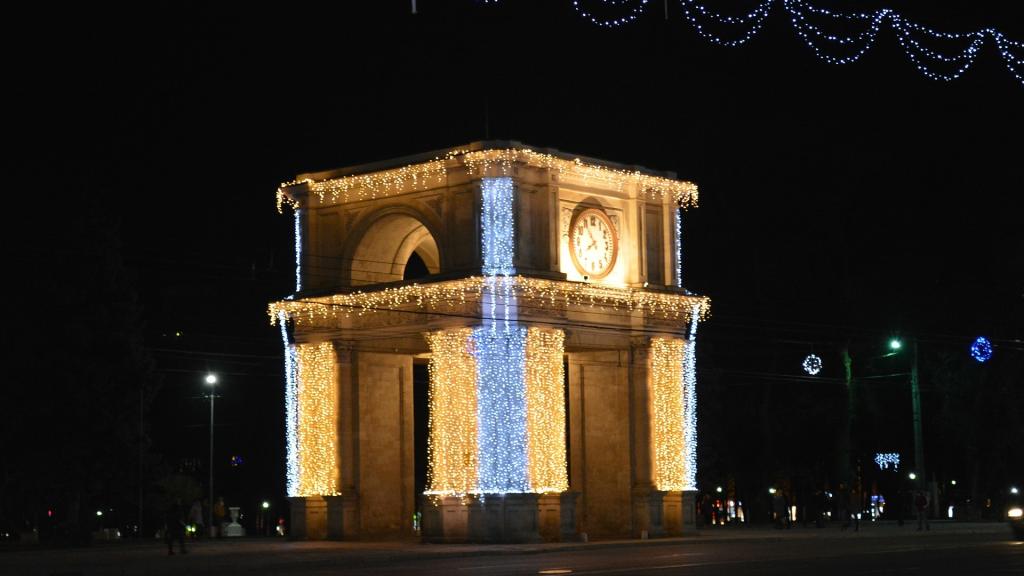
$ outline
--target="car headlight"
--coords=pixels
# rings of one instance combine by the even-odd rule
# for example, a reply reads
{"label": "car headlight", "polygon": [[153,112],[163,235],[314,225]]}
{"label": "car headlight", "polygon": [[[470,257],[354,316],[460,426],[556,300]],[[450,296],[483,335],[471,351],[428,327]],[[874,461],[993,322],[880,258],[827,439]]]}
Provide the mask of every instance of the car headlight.
{"label": "car headlight", "polygon": [[1009,509],[1007,513],[1009,518],[1014,519],[1020,519],[1024,513],[1021,507],[1016,507]]}

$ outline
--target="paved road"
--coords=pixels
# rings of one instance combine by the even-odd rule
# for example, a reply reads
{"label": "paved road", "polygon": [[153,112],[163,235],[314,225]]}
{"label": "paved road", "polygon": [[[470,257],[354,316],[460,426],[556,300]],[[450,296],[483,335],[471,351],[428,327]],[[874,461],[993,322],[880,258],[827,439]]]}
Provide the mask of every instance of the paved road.
{"label": "paved road", "polygon": [[837,575],[940,574],[977,575],[1024,574],[1024,543],[1011,541],[1006,525],[951,525],[920,533],[910,528],[870,526],[858,533],[840,532],[838,528],[779,531],[756,529],[702,532],[700,536],[685,539],[574,544],[498,546],[449,546],[408,543],[296,543],[279,540],[251,540],[196,543],[187,555],[168,557],[160,543],[127,543],[61,550],[30,549],[0,551],[0,575],[157,576],[255,574],[308,575],[373,575],[444,574],[448,576],[555,574],[596,575],[691,575],[695,576],[796,575],[832,576]]}

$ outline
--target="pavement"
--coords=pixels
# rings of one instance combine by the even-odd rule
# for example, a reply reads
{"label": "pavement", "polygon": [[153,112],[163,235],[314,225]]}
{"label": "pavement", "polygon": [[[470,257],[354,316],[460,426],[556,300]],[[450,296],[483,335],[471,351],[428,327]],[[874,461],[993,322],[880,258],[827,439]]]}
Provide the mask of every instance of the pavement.
{"label": "pavement", "polygon": [[799,526],[784,531],[767,526],[714,527],[701,529],[694,535],[672,538],[525,544],[426,544],[411,540],[378,542],[348,541],[293,542],[283,538],[245,538],[188,542],[188,555],[168,557],[161,541],[136,541],[104,542],[81,548],[14,547],[0,550],[0,576],[44,576],[114,576],[180,574],[220,574],[260,572],[278,574],[337,573],[398,565],[415,566],[437,560],[493,556],[497,562],[512,562],[499,557],[598,551],[622,548],[621,554],[656,554],[665,547],[698,550],[701,545],[781,542],[795,550],[828,548],[849,541],[916,544],[922,542],[997,541],[1011,539],[1007,523],[932,522],[930,531],[919,531],[909,522],[902,527],[886,522],[864,522],[857,533],[833,523],[821,529]]}

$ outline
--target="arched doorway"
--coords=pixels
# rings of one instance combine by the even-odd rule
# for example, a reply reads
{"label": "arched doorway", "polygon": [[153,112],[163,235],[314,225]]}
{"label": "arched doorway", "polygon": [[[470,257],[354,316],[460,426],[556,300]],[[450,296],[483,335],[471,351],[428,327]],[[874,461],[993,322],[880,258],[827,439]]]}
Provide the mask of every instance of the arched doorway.
{"label": "arched doorway", "polygon": [[[427,227],[418,219],[406,213],[389,213],[371,223],[353,252],[351,259],[351,282],[352,286],[393,282],[424,276],[420,261],[428,274],[439,274],[441,261],[437,243]],[[406,268],[414,254],[416,261],[406,275]]]}

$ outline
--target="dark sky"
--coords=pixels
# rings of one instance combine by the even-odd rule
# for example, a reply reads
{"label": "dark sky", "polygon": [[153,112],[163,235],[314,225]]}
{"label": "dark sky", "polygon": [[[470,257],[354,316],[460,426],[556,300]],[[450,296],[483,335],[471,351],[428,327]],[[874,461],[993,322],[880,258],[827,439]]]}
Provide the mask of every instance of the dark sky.
{"label": "dark sky", "polygon": [[[7,136],[15,161],[7,210],[59,236],[69,197],[88,197],[119,221],[125,259],[139,286],[149,341],[167,381],[158,417],[180,421],[185,432],[164,436],[165,446],[186,456],[205,436],[198,374],[209,368],[224,373],[225,442],[255,454],[267,447],[266,469],[281,466],[279,337],[266,321],[265,303],[290,293],[293,280],[290,216],[275,213],[274,189],[299,173],[344,166],[499,137],[676,173],[700,185],[700,206],[685,217],[685,284],[714,301],[706,336],[743,366],[769,355],[757,342],[817,342],[824,347],[855,336],[865,343],[898,331],[957,346],[982,333],[1019,352],[1024,335],[1023,84],[1012,75],[989,40],[963,78],[950,83],[929,80],[912,67],[888,26],[860,62],[836,67],[814,57],[776,5],[759,36],[739,49],[716,46],[699,37],[672,2],[667,22],[658,1],[632,25],[604,30],[577,17],[569,0],[481,2],[421,0],[414,16],[407,1],[255,4],[163,3],[45,7],[5,20]],[[1020,8],[1008,3],[857,2],[858,7],[887,6],[922,24],[952,32],[995,26],[1013,39],[1024,40]],[[754,3],[707,2],[725,11]],[[841,9],[854,3],[822,1],[820,5]]]}

